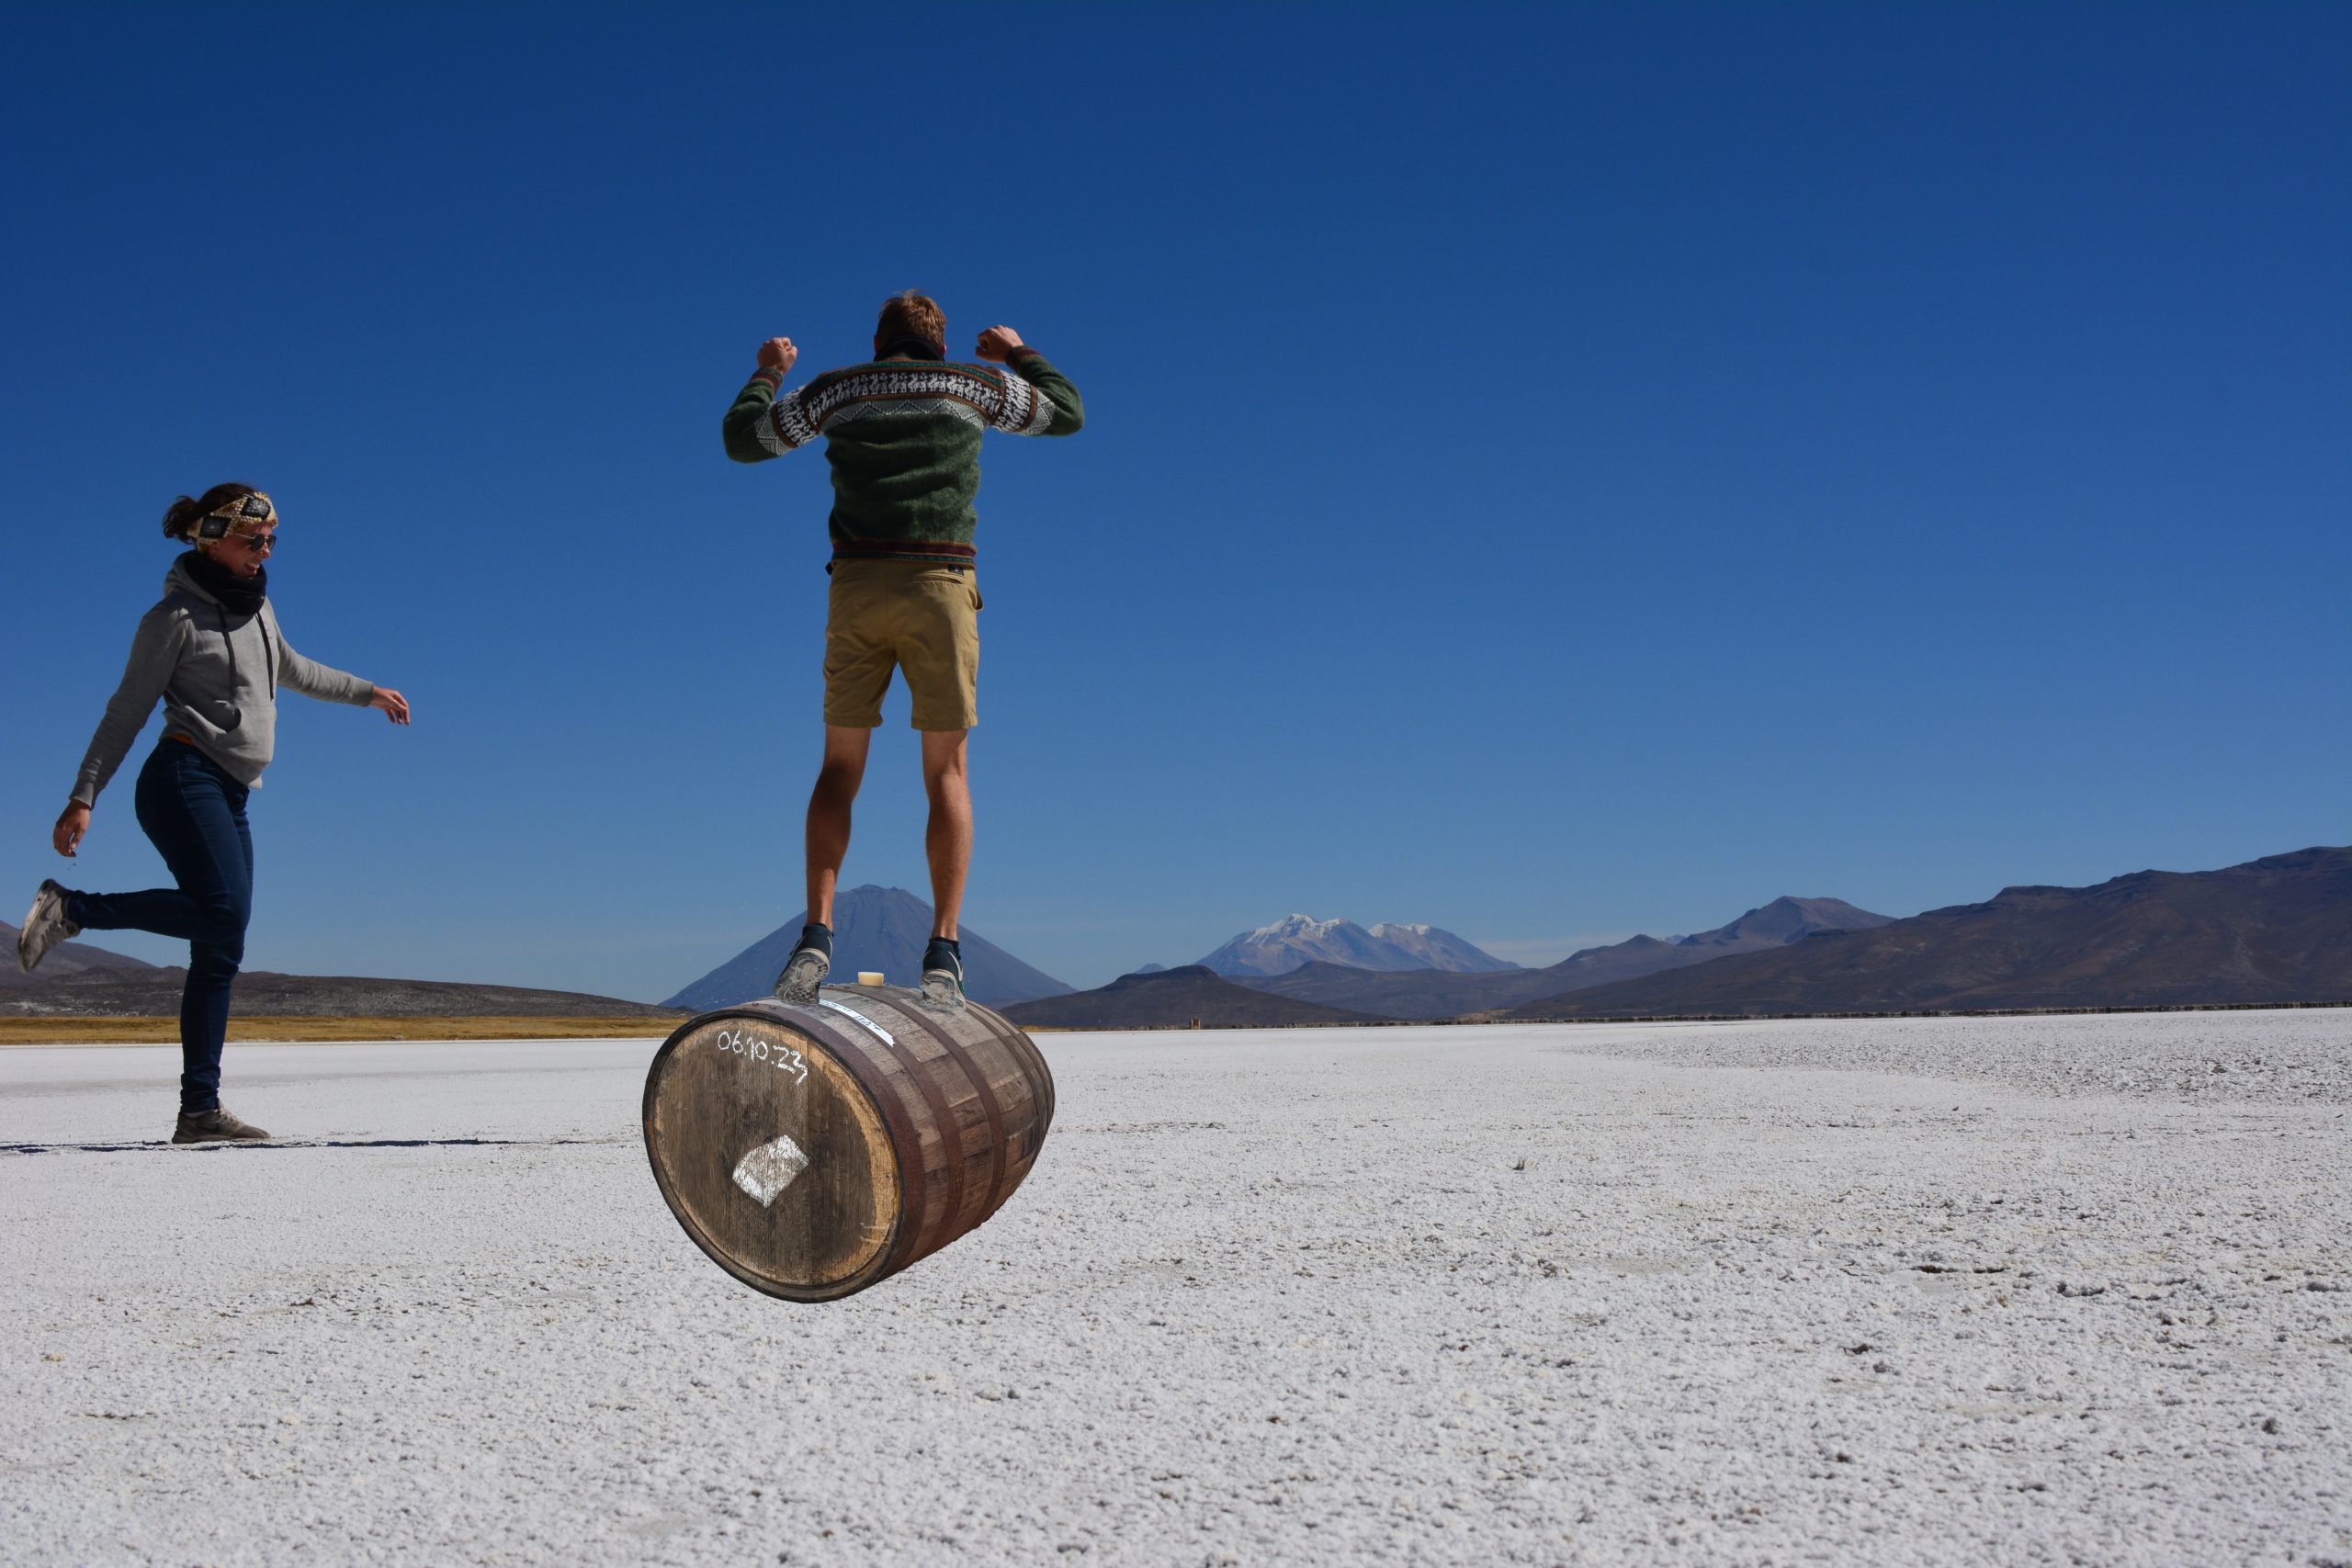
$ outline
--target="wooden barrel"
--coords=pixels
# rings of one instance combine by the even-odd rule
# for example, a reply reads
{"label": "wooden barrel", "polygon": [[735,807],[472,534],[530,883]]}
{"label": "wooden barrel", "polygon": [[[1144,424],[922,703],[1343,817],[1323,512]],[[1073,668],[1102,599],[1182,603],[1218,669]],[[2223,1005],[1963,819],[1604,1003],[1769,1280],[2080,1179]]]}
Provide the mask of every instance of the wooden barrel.
{"label": "wooden barrel", "polygon": [[824,987],[815,1007],[763,998],[703,1014],[684,1024],[662,1044],[649,1070],[643,1103],[643,1129],[656,1183],[688,1235],[722,1268],[756,1290],[788,1299],[817,1302],[848,1295],[887,1278],[979,1225],[1010,1197],[1031,1168],[1054,1114],[1054,1083],[1041,1054],[1024,1032],[986,1007],[930,1005],[906,987]]}

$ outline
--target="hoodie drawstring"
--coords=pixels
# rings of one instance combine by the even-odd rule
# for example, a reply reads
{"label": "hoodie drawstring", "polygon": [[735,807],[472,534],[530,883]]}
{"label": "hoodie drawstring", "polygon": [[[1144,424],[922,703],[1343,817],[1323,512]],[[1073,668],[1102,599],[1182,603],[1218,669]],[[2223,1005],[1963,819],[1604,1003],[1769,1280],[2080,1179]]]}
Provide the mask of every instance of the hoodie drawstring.
{"label": "hoodie drawstring", "polygon": [[[258,610],[253,615],[264,644],[266,677],[269,695],[274,704],[276,690],[276,661],[267,623],[264,618],[264,612]],[[214,605],[227,653],[230,669],[230,691],[236,690],[238,667],[234,650],[233,635],[227,622],[225,607],[215,601]],[[239,709],[240,722],[243,715]]]}

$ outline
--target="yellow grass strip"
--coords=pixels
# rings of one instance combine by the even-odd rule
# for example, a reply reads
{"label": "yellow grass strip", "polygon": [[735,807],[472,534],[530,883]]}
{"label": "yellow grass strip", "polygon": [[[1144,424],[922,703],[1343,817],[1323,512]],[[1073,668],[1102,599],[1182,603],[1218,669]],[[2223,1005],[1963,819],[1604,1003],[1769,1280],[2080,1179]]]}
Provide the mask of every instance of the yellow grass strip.
{"label": "yellow grass strip", "polygon": [[[681,1012],[674,1019],[507,1016],[492,1017],[314,1017],[283,1016],[232,1017],[227,1032],[231,1042],[302,1041],[307,1042],[416,1041],[661,1037],[688,1016]],[[43,1044],[174,1043],[179,1039],[176,1017],[0,1017],[0,1046]]]}

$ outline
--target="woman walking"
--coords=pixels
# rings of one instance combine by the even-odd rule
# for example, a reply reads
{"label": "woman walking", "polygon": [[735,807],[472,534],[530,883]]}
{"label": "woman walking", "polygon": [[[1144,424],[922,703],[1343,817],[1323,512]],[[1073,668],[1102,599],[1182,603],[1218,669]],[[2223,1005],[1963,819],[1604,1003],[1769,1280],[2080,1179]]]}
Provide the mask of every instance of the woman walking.
{"label": "woman walking", "polygon": [[170,869],[177,887],[123,894],[85,894],[45,879],[19,933],[19,964],[29,973],[54,944],[86,930],[140,930],[188,940],[192,949],[179,1017],[184,1066],[175,1144],[268,1137],[220,1104],[220,1063],[231,998],[251,910],[254,861],[245,803],[273,756],[277,691],[281,687],[318,699],[380,709],[397,726],[410,722],[402,694],[305,659],[287,644],[268,599],[265,561],[273,549],[278,519],[268,495],[245,485],[222,483],[198,498],[181,497],[165,512],[164,533],[190,546],[167,572],[163,599],[140,621],[124,676],[87,750],[71,800],[52,830],[55,849],[72,858],[89,826],[92,807],[161,697],[166,716],[163,736],[139,773],[135,792],[136,818]]}

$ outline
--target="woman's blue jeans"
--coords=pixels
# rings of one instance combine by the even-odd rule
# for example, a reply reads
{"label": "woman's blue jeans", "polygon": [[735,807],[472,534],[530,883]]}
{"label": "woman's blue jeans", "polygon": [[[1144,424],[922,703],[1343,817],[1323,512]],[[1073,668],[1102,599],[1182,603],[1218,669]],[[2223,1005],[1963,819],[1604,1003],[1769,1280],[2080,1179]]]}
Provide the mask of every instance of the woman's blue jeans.
{"label": "woman's blue jeans", "polygon": [[140,930],[189,941],[191,954],[180,1013],[183,1062],[181,1110],[194,1115],[218,1107],[222,1052],[233,983],[239,971],[252,904],[254,852],[245,810],[249,789],[192,745],[167,739],[159,743],[138,774],[135,795],[136,818],[178,883],[177,888],[113,895],[75,893],[69,903],[68,917],[85,930]]}

